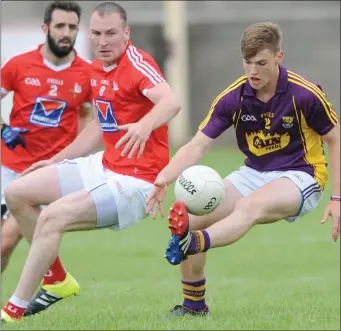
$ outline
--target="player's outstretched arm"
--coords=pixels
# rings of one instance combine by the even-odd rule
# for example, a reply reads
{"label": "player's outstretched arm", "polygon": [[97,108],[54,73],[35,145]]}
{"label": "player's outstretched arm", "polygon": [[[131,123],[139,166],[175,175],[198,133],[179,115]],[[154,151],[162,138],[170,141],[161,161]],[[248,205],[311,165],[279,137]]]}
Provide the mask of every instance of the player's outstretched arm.
{"label": "player's outstretched arm", "polygon": [[330,160],[330,164],[332,185],[332,193],[331,200],[324,213],[321,223],[325,223],[330,215],[333,219],[332,238],[335,242],[337,240],[340,234],[340,185],[341,187],[340,177],[340,127],[338,123],[329,133],[323,136],[323,140],[327,143]]}
{"label": "player's outstretched arm", "polygon": [[150,89],[146,93],[146,97],[154,103],[154,107],[138,122],[119,126],[116,127],[120,130],[126,130],[127,132],[118,142],[114,147],[119,148],[126,143],[121,155],[124,156],[129,152],[128,157],[131,158],[138,152],[137,157],[141,157],[143,153],[146,143],[152,131],[171,121],[177,114],[180,110],[181,106],[177,97],[166,82],[162,82]]}
{"label": "player's outstretched arm", "polygon": [[163,185],[168,185],[175,181],[182,171],[198,163],[202,157],[206,154],[213,144],[215,140],[209,137],[203,133],[199,130],[196,134],[192,139],[192,140],[178,150],[171,160],[169,164],[160,172],[155,182],[155,184],[162,186]]}
{"label": "player's outstretched arm", "polygon": [[86,126],[73,142],[69,145],[63,150],[59,153],[55,155],[52,159],[55,162],[59,162],[65,159],[72,159],[80,157],[86,156],[98,147],[101,143],[102,132],[100,124],[96,110],[93,107],[93,120],[89,122]]}
{"label": "player's outstretched arm", "polygon": [[101,141],[102,131],[96,119],[94,119],[88,123],[84,129],[80,133],[74,141],[59,153],[54,156],[51,160],[54,162],[59,162],[65,159],[72,159],[80,157],[86,156],[94,150],[100,145]]}
{"label": "player's outstretched arm", "polygon": [[86,103],[82,105],[80,110],[79,113],[78,132],[79,134],[87,125],[87,124],[91,122],[94,118],[93,113],[92,106],[90,103]]}
{"label": "player's outstretched arm", "polygon": [[146,126],[150,128],[150,132],[161,126],[168,123],[177,115],[181,108],[180,102],[175,94],[170,87],[167,82],[163,82],[159,84],[148,90],[146,97],[154,103],[154,106],[148,114],[147,114],[140,120],[141,124]]}
{"label": "player's outstretched arm", "polygon": [[85,156],[89,154],[99,146],[101,142],[102,132],[96,112],[94,110],[94,119],[90,122],[86,126],[73,142],[64,149],[49,160],[40,161],[34,164],[23,172],[22,171],[21,177],[37,169],[62,161],[66,159],[72,159]]}
{"label": "player's outstretched arm", "polygon": [[149,214],[153,209],[153,219],[157,216],[158,209],[163,217],[162,203],[166,195],[166,189],[168,185],[175,181],[182,171],[198,163],[200,160],[210,148],[213,145],[214,139],[210,138],[200,131],[198,131],[191,141],[179,149],[169,163],[159,174],[156,179],[152,190],[146,201],[147,205],[146,213]]}

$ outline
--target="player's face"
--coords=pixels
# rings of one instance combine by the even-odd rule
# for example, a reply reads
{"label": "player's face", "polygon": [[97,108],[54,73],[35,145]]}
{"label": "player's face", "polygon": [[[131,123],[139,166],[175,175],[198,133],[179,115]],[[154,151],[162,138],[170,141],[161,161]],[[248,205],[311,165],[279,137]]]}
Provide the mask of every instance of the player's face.
{"label": "player's face", "polygon": [[92,14],[90,21],[90,36],[89,36],[96,58],[100,59],[104,65],[109,65],[114,63],[123,53],[130,38],[130,30],[117,12],[101,16],[96,12]]}
{"label": "player's face", "polygon": [[283,57],[283,52],[281,51],[275,54],[269,49],[265,49],[257,54],[256,56],[250,59],[243,59],[243,67],[248,79],[248,80],[253,89],[259,90],[263,88],[275,79],[277,79],[278,71],[278,66],[281,62]]}
{"label": "player's face", "polygon": [[48,25],[44,25],[43,29],[47,37],[47,41],[49,48],[54,55],[59,58],[62,58],[68,55],[73,49],[76,39],[79,28],[79,20],[77,14],[73,12],[68,12],[61,10],[53,10],[52,17],[52,22]]}

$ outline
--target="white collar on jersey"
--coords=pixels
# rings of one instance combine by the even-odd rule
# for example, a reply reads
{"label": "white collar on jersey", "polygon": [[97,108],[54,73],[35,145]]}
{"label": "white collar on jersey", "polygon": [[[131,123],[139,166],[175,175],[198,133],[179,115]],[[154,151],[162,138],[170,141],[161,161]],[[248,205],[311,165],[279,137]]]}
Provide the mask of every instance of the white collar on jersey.
{"label": "white collar on jersey", "polygon": [[43,61],[46,66],[52,70],[57,71],[61,71],[69,68],[70,67],[71,67],[73,61],[64,64],[58,65],[56,65],[52,63],[45,58],[44,57]]}
{"label": "white collar on jersey", "polygon": [[103,65],[103,69],[105,72],[109,72],[117,67],[117,64],[115,63],[107,67],[104,67]]}

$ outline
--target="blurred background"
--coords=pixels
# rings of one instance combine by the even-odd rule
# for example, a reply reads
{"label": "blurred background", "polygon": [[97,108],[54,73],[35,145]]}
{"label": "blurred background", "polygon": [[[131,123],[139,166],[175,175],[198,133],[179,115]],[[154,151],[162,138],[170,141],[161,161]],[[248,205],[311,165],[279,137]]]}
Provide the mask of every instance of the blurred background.
{"label": "blurred background", "polygon": [[[232,82],[242,74],[242,60],[239,47],[240,39],[245,28],[256,21],[269,20],[279,23],[283,32],[284,66],[322,85],[328,97],[339,115],[340,105],[340,1],[259,1],[255,2],[247,1],[116,1],[126,9],[133,43],[153,55],[172,86],[182,100],[183,112],[170,124],[170,137],[173,147],[184,143],[194,135],[198,126],[205,116],[214,98]],[[44,39],[41,27],[44,10],[49,1],[2,1],[1,6],[1,58],[2,62],[15,54],[34,47]],[[76,46],[79,53],[85,58],[92,59],[92,55],[87,38],[89,16],[98,1],[78,1],[83,9],[81,27]],[[233,129],[218,138],[218,144],[227,143],[232,146],[235,141]],[[2,102],[2,117],[7,118],[11,103],[11,97]]]}

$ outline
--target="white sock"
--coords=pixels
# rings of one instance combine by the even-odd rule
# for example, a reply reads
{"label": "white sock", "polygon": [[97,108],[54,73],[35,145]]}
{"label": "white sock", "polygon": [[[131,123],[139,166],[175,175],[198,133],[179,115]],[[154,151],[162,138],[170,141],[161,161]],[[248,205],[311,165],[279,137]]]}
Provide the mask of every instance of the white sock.
{"label": "white sock", "polygon": [[21,308],[27,308],[29,303],[29,302],[23,300],[14,295],[10,298],[10,300],[8,301],[14,305]]}

